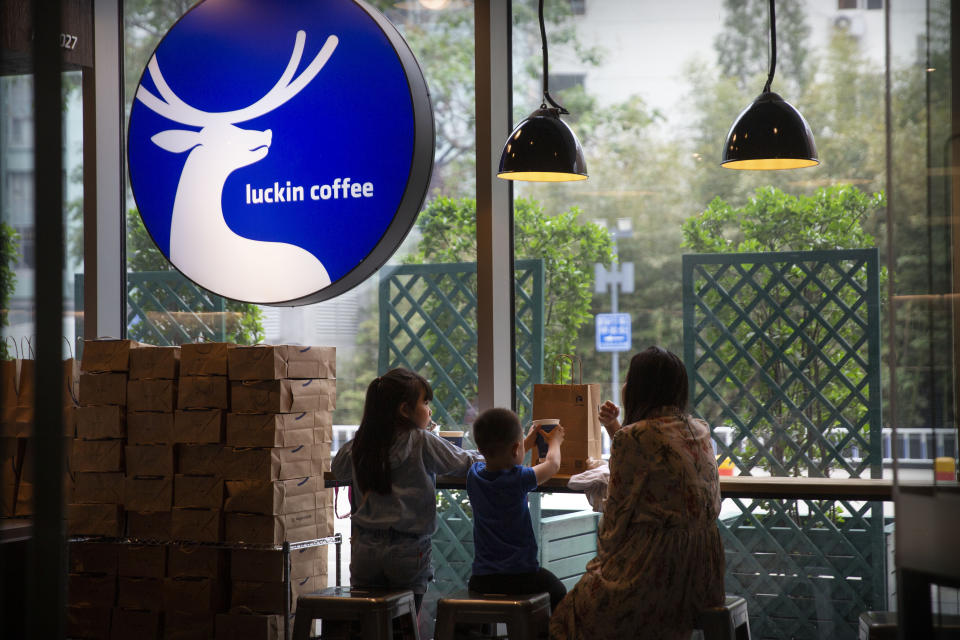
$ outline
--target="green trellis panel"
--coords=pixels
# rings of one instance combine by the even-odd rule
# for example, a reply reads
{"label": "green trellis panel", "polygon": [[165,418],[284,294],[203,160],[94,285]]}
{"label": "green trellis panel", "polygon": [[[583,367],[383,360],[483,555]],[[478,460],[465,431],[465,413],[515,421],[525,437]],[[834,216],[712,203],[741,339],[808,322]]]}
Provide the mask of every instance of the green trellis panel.
{"label": "green trellis panel", "polygon": [[[741,473],[781,476],[881,476],[880,295],[878,250],[859,250],[683,255],[684,360],[691,377],[691,407],[713,426],[717,454],[730,459]],[[727,563],[726,590],[747,597],[754,638],[856,638],[859,612],[885,607],[885,559],[882,502],[733,500],[737,514],[720,518]]]}
{"label": "green trellis panel", "polygon": [[[127,304],[127,331],[143,342],[164,346],[175,345],[199,340],[220,342],[226,340],[225,299],[197,285],[176,271],[126,272]],[[84,274],[75,274],[75,300],[83,301]],[[76,314],[76,336],[83,336],[82,314]]]}
{"label": "green trellis panel", "polygon": [[[470,413],[475,407],[477,388],[476,263],[447,263],[385,267],[381,272],[379,288],[380,329],[378,369],[382,373],[398,365],[420,372],[430,380],[434,390],[433,408],[438,423],[445,426],[467,426],[472,420]],[[515,298],[516,406],[522,420],[531,415],[533,385],[542,380],[544,331],[543,300],[544,273],[542,260],[517,260],[515,264]],[[436,580],[430,589],[442,595],[465,588],[473,560],[472,515],[466,493],[462,491],[439,491],[438,496],[438,528],[433,540],[433,559]],[[531,510],[539,510],[538,495],[531,498]]]}

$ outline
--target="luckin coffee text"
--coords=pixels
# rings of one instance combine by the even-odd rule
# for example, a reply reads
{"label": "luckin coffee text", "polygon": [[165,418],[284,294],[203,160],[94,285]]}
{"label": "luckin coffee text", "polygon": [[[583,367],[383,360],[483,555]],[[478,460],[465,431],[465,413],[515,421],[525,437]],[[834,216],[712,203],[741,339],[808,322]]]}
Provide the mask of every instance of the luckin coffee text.
{"label": "luckin coffee text", "polygon": [[292,185],[290,181],[283,183],[276,181],[271,185],[266,187],[254,187],[248,183],[245,188],[246,204],[268,204],[304,201],[308,198],[315,201],[360,199],[374,197],[374,185],[370,182],[354,182],[348,177],[335,179],[331,184],[319,184],[308,186]]}

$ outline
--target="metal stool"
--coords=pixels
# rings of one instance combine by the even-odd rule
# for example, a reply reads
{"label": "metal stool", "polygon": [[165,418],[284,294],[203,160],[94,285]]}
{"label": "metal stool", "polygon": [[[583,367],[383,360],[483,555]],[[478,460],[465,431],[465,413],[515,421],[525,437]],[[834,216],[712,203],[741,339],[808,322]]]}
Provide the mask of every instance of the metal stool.
{"label": "metal stool", "polygon": [[435,633],[435,640],[453,640],[458,637],[456,628],[458,624],[478,625],[504,623],[510,640],[545,640],[549,634],[550,602],[549,595],[545,593],[522,595],[493,595],[470,592],[466,594],[457,594],[438,600]]}
{"label": "metal stool", "polygon": [[[309,640],[311,627],[315,618],[325,622],[358,623],[363,640],[391,640],[398,637],[407,640],[419,640],[419,635],[414,596],[411,590],[395,591],[375,590],[347,587],[330,587],[319,592],[298,596],[292,640]],[[401,627],[399,635],[395,635],[395,625]]]}
{"label": "metal stool", "polygon": [[702,631],[703,640],[750,640],[750,632],[747,605],[745,598],[737,596],[727,595],[723,606],[712,607],[699,612],[697,619],[697,628]]}

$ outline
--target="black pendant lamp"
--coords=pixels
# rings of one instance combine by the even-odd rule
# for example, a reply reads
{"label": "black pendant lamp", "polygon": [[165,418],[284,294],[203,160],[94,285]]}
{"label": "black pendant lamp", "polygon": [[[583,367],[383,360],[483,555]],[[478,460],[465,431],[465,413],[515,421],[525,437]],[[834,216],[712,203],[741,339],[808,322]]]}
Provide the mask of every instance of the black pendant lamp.
{"label": "black pendant lamp", "polygon": [[513,130],[503,147],[497,176],[502,179],[547,182],[575,181],[588,179],[586,165],[581,146],[574,132],[560,119],[560,115],[570,113],[551,97],[548,90],[548,56],[543,9],[544,0],[539,0],[539,21],[543,53],[543,103]]}
{"label": "black pendant lamp", "polygon": [[741,112],[728,133],[722,155],[721,166],[732,169],[763,170],[792,169],[818,165],[819,161],[812,133],[808,124],[799,111],[770,89],[776,66],[776,33],[774,0],[769,0],[771,56],[769,74],[762,93],[745,109]]}

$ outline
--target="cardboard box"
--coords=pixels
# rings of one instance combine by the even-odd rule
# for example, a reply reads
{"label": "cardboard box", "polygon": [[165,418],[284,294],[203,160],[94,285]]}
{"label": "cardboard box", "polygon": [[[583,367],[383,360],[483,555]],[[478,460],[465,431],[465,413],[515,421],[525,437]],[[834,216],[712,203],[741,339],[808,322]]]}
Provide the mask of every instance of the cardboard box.
{"label": "cardboard box", "polygon": [[154,378],[159,379],[174,379],[178,377],[180,360],[180,346],[145,346],[130,351],[129,360],[129,375],[130,379]]}
{"label": "cardboard box", "polygon": [[210,548],[195,545],[171,546],[168,553],[167,578],[180,578],[187,577],[224,579],[228,573],[227,556],[227,550]]}
{"label": "cardboard box", "polygon": [[168,578],[164,581],[163,606],[165,611],[204,612],[217,612],[225,610],[225,586],[223,581],[210,578]]}
{"label": "cardboard box", "polygon": [[162,614],[156,611],[146,611],[115,608],[113,614],[110,640],[159,640],[162,636]]}
{"label": "cardboard box", "polygon": [[118,575],[126,577],[141,577],[162,578],[166,577],[167,555],[167,547],[160,545],[142,545],[124,544],[118,546]]}
{"label": "cardboard box", "polygon": [[176,444],[177,465],[176,469],[177,473],[191,475],[222,475],[222,470],[226,447],[218,444]]}
{"label": "cardboard box", "polygon": [[222,509],[224,500],[224,481],[216,476],[194,476],[177,474],[174,481],[174,507],[187,508]]}
{"label": "cardboard box", "polygon": [[74,418],[76,433],[79,438],[90,439],[124,438],[127,434],[126,429],[125,413],[119,405],[91,405],[89,406],[79,406],[74,409]]}
{"label": "cardboard box", "polygon": [[[256,582],[283,582],[284,564],[282,551],[241,549],[230,551],[230,580]],[[326,564],[327,548],[320,545],[301,549],[295,549],[290,552],[291,569],[290,576],[293,580],[326,573]]]}
{"label": "cardboard box", "polygon": [[113,607],[90,607],[68,606],[67,610],[66,633],[68,638],[102,640],[110,637]]}
{"label": "cardboard box", "polygon": [[127,412],[127,442],[132,445],[145,444],[166,444],[173,443],[174,414],[169,412]]}
{"label": "cardboard box", "polygon": [[118,570],[118,545],[110,543],[88,542],[70,542],[68,548],[68,564],[70,573],[94,573],[116,575]]}
{"label": "cardboard box", "polygon": [[125,480],[124,497],[124,507],[130,511],[165,511],[171,509],[172,505],[173,487],[172,477],[137,477],[127,476]]}
{"label": "cardboard box", "polygon": [[336,347],[317,347],[290,345],[258,345],[256,346],[238,346],[228,352],[228,374],[231,380],[266,380],[291,378],[302,379],[336,378]]}
{"label": "cardboard box", "polygon": [[126,373],[107,372],[105,373],[81,373],[79,381],[79,391],[78,396],[80,405],[115,405],[126,406],[127,377]]}
{"label": "cardboard box", "polygon": [[169,510],[148,512],[126,511],[128,534],[131,538],[147,540],[168,541],[172,540],[172,515]]}
{"label": "cardboard box", "polygon": [[285,380],[249,381],[232,381],[230,394],[233,411],[240,412],[269,413],[296,413],[310,411],[335,409],[336,391],[336,379],[322,379],[292,380]]}
{"label": "cardboard box", "polygon": [[[250,582],[233,580],[231,594],[231,610],[247,610],[262,613],[282,613],[285,599],[287,598],[287,589],[283,583],[269,582]],[[291,595],[291,614],[295,611],[298,597],[326,587],[327,577],[323,576],[311,576],[291,581],[290,587]]]}
{"label": "cardboard box", "polygon": [[265,515],[241,513],[225,513],[225,540],[231,542],[241,542],[255,544],[280,544],[285,541],[294,542],[317,539],[317,510],[306,511],[283,515]]}
{"label": "cardboard box", "polygon": [[230,512],[240,512],[279,515],[317,509],[317,494],[321,480],[317,475],[308,477],[266,482],[253,480],[226,481],[226,497],[223,510]]}
{"label": "cardboard box", "polygon": [[229,343],[206,342],[204,343],[193,343],[181,345],[181,353],[180,376],[226,376],[228,372],[228,354],[236,345]]}
{"label": "cardboard box", "polygon": [[129,445],[125,447],[126,465],[126,472],[128,476],[172,476],[175,470],[174,461],[174,446],[169,445]]}
{"label": "cardboard box", "polygon": [[163,589],[164,579],[160,578],[128,577],[119,576],[118,582],[117,606],[130,609],[136,609],[154,611],[162,611]]}
{"label": "cardboard box", "polygon": [[216,631],[215,640],[281,640],[283,636],[283,624],[282,615],[274,615],[238,614],[232,613],[230,614],[217,614],[216,619]]}
{"label": "cardboard box", "polygon": [[164,640],[209,640],[215,636],[215,612],[204,612],[200,613],[192,612],[168,611],[164,613]]}
{"label": "cardboard box", "polygon": [[203,542],[218,542],[223,540],[223,524],[222,511],[218,509],[190,509],[174,508],[172,512],[172,535],[175,540],[179,540]]}
{"label": "cardboard box", "polygon": [[78,504],[122,504],[124,492],[124,474],[119,472],[108,472],[104,473],[92,472],[79,472],[74,475],[74,486],[72,502]]}
{"label": "cardboard box", "polygon": [[70,470],[75,473],[80,472],[116,472],[125,470],[123,461],[124,445],[121,439],[104,440],[94,440],[74,439],[71,446],[70,465]]}
{"label": "cardboard box", "polygon": [[67,600],[69,605],[74,606],[107,607],[113,606],[116,597],[117,583],[117,576],[110,574],[102,574],[70,573],[67,579]]}
{"label": "cardboard box", "polygon": [[310,445],[315,444],[314,435],[318,420],[318,414],[328,414],[329,412],[312,411],[296,413],[240,413],[232,412],[227,414],[226,431],[226,443],[236,447],[292,447],[303,444]]}
{"label": "cardboard box", "polygon": [[115,504],[67,504],[67,531],[69,535],[88,535],[114,537],[120,537],[123,533],[123,521],[119,506]]}
{"label": "cardboard box", "polygon": [[177,396],[177,381],[168,379],[136,379],[127,381],[127,409],[133,411],[172,411],[176,408]]}
{"label": "cardboard box", "polygon": [[127,372],[129,368],[129,355],[131,350],[139,348],[141,344],[133,340],[117,339],[98,339],[94,340],[83,340],[83,355],[80,368],[84,372]]}
{"label": "cardboard box", "polygon": [[179,383],[177,409],[204,409],[208,408],[223,409],[229,409],[229,390],[228,381],[225,376],[180,376]]}
{"label": "cardboard box", "polygon": [[175,412],[173,437],[175,442],[196,444],[219,443],[224,442],[224,411],[220,409],[200,409],[196,410],[179,410]]}
{"label": "cardboard box", "polygon": [[282,448],[238,448],[228,447],[224,449],[221,469],[224,480],[253,480],[265,482],[318,475],[319,464],[314,464],[312,448],[306,445],[300,445],[296,447]]}

